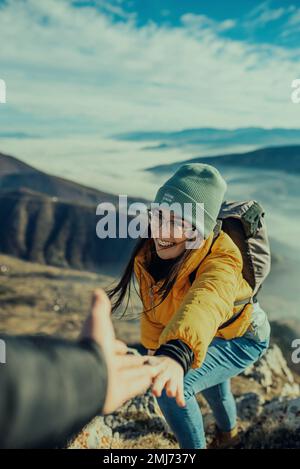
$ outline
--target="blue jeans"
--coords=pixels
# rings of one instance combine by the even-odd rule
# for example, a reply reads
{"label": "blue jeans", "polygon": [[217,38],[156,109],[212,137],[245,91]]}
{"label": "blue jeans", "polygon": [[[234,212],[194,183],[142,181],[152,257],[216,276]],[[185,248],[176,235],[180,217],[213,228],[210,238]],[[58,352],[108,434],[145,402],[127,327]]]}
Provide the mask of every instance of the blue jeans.
{"label": "blue jeans", "polygon": [[188,449],[206,448],[206,443],[202,415],[195,395],[201,392],[210,405],[215,418],[218,429],[222,431],[229,431],[235,427],[237,415],[235,401],[231,390],[230,379],[243,371],[250,365],[261,357],[267,349],[269,344],[269,328],[262,341],[256,332],[247,333],[242,337],[230,340],[226,340],[219,338],[214,339],[208,349],[206,357],[201,367],[197,369],[191,369],[184,377],[184,392],[186,403],[184,408],[177,406],[175,398],[168,397],[164,390],[158,401],[161,410],[166,420],[177,439],[181,448]]}

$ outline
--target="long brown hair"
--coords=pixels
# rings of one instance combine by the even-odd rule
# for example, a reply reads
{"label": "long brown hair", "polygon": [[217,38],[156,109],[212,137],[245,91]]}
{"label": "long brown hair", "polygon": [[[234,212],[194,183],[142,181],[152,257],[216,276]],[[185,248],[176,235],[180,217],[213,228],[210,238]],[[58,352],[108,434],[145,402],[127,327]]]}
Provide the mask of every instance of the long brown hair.
{"label": "long brown hair", "polygon": [[[136,257],[150,237],[149,249],[150,249],[150,265],[154,260],[158,256],[156,250],[151,231],[150,222],[147,228],[147,235],[139,238],[134,248],[129,260],[121,277],[121,278],[115,287],[105,290],[112,303],[112,312],[113,314],[123,302],[127,294],[127,301],[122,317],[126,314],[130,300],[132,282],[135,288],[134,279],[134,262]],[[190,249],[185,249],[182,254],[178,256],[177,261],[172,264],[168,273],[157,293],[161,298],[159,303],[154,306],[155,308],[163,302],[170,292],[176,280],[181,269],[191,254],[192,250]],[[139,293],[137,292],[138,296],[140,297]]]}

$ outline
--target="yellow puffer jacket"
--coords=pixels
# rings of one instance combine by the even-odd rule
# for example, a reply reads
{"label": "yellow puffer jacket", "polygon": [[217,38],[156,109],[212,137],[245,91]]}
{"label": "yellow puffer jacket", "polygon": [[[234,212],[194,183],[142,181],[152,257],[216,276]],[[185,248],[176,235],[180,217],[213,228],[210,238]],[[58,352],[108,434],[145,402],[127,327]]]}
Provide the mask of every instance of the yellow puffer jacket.
{"label": "yellow puffer jacket", "polygon": [[[200,367],[204,359],[209,345],[214,337],[220,337],[227,340],[242,336],[251,324],[252,304],[248,304],[240,316],[231,324],[219,330],[217,329],[235,314],[243,309],[243,306],[234,306],[234,302],[251,297],[252,289],[242,275],[242,269],[243,263],[241,254],[237,246],[225,232],[221,231],[218,237],[213,244],[213,232],[207,239],[202,247],[194,250],[181,270],[171,291],[167,297],[159,306],[152,307],[160,302],[157,292],[163,280],[156,283],[146,268],[150,260],[149,239],[135,258],[134,265],[134,270],[140,289],[140,293],[144,309],[141,319],[141,342],[147,349],[156,349],[162,344],[174,339],[179,339],[186,343],[194,352],[193,368]],[[198,268],[196,278],[191,286],[189,279],[189,274]]]}

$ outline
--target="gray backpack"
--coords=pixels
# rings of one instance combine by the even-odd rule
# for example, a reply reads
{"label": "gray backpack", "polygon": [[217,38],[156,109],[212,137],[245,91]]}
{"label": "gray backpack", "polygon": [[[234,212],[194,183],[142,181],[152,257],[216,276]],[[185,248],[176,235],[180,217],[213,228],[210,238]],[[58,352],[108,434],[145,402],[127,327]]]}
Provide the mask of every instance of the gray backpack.
{"label": "gray backpack", "polygon": [[[234,306],[257,302],[256,296],[264,281],[270,272],[271,258],[270,247],[264,217],[265,213],[260,204],[253,200],[248,201],[224,201],[219,212],[217,223],[214,230],[214,237],[212,246],[218,236],[221,229],[226,232],[238,247],[241,253],[243,260],[243,269],[242,274],[245,279],[253,289],[253,293],[252,297],[235,302]],[[227,323],[222,325],[221,328],[225,327],[235,320],[241,313],[240,311],[236,316],[232,317]],[[196,276],[196,270],[188,276],[192,284]]]}

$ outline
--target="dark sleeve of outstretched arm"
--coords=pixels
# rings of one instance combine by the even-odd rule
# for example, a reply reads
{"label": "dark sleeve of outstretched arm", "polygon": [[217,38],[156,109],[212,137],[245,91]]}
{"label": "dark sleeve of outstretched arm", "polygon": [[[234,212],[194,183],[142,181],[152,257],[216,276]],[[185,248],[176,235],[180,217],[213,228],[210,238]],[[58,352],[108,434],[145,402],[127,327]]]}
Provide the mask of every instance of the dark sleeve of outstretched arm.
{"label": "dark sleeve of outstretched arm", "polygon": [[77,432],[95,415],[101,413],[105,400],[107,388],[107,369],[103,354],[98,345],[90,339],[85,339],[79,343],[38,336],[40,337],[2,337],[1,345],[5,344],[6,352],[6,363],[0,363],[0,448],[27,448],[54,447],[63,445],[71,436]]}
{"label": "dark sleeve of outstretched arm", "polygon": [[173,359],[179,363],[183,367],[184,373],[187,373],[191,366],[193,362],[194,358],[194,354],[190,347],[186,343],[180,340],[176,339],[168,342],[162,345],[156,350],[155,355],[162,355],[167,356]]}

